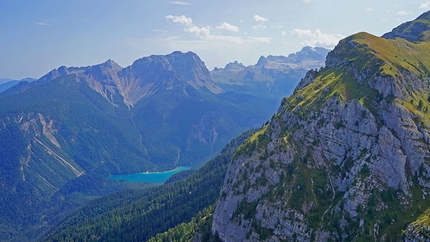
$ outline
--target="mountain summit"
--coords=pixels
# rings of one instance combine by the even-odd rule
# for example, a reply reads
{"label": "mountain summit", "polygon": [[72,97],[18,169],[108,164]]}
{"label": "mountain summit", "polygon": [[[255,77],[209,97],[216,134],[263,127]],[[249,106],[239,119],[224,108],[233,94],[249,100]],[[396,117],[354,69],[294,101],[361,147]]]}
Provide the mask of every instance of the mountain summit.
{"label": "mountain summit", "polygon": [[184,53],[177,51],[167,55],[154,55],[137,60],[129,67],[123,68],[113,61],[109,60],[104,63],[97,65],[85,67],[69,67],[62,66],[51,71],[35,82],[29,83],[25,83],[9,90],[1,95],[4,96],[15,94],[36,86],[41,85],[54,79],[63,76],[74,74],[80,79],[84,80],[96,91],[111,102],[115,104],[114,96],[117,94],[121,95],[125,104],[133,106],[143,98],[148,97],[159,91],[178,89],[183,90],[184,95],[188,95],[185,90],[187,86],[200,90],[204,89],[213,93],[219,93],[223,90],[214,83],[204,63],[195,53],[191,52]]}
{"label": "mountain summit", "polygon": [[195,53],[191,52],[184,53],[177,51],[165,56],[159,55],[154,55],[142,58],[136,61],[130,66],[122,70],[118,75],[120,79],[118,86],[127,103],[134,104],[143,98],[152,95],[157,91],[166,90],[179,89],[183,90],[184,95],[188,95],[185,87],[190,86],[197,90],[204,90],[214,93],[219,93],[223,90],[216,85],[210,77],[210,74],[204,63]]}
{"label": "mountain summit", "polygon": [[212,232],[223,241],[356,241],[365,240],[392,241],[404,238],[408,241],[428,240],[429,223],[430,165],[430,115],[429,111],[430,75],[430,42],[427,38],[430,23],[428,11],[415,20],[402,25],[382,38],[366,33],[359,33],[343,39],[328,55],[325,68],[308,72],[292,95],[284,99],[271,121],[241,146],[228,169],[213,218]]}

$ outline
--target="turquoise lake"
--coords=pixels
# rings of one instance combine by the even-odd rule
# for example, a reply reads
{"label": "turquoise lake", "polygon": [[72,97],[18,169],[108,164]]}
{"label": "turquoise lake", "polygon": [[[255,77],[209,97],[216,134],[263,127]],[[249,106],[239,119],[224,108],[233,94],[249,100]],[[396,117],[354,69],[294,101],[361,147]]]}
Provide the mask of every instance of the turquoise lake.
{"label": "turquoise lake", "polygon": [[171,176],[182,171],[191,169],[187,166],[180,166],[175,169],[170,171],[158,172],[145,172],[126,175],[115,175],[109,176],[110,179],[117,180],[124,180],[132,182],[137,182],[158,183],[163,183]]}

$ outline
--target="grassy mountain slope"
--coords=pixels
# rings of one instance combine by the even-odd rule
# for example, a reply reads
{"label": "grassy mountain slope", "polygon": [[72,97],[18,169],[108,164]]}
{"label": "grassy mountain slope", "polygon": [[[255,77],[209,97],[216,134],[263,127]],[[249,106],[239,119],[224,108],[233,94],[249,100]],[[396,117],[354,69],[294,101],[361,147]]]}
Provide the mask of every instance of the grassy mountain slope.
{"label": "grassy mountain slope", "polygon": [[429,181],[430,154],[429,137],[430,132],[428,107],[430,103],[429,94],[430,43],[425,41],[413,43],[401,38],[389,39],[377,37],[366,33],[359,33],[342,40],[328,56],[324,68],[316,72],[307,73],[311,78],[303,80],[292,96],[284,99],[279,110],[267,126],[257,132],[241,146],[228,170],[214,216],[212,231],[225,241],[305,240],[328,241],[336,240],[361,241],[375,240],[392,241],[401,239],[403,230],[430,206],[427,196],[430,190]]}

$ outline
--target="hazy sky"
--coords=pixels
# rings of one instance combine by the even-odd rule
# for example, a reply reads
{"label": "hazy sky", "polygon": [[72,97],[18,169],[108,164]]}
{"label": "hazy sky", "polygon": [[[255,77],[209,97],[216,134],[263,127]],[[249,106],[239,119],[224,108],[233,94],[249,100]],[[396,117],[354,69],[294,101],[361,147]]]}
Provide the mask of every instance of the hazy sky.
{"label": "hazy sky", "polygon": [[228,63],[236,60],[246,65],[255,64],[261,55],[287,55],[298,51],[305,45],[333,48],[341,38],[361,31],[365,31],[378,36],[390,31],[401,23],[414,19],[424,12],[430,10],[430,0],[358,0],[354,1],[340,0],[227,0],[211,1],[195,0],[173,1],[151,0],[75,0],[71,1],[55,0],[26,1],[22,0],[0,0],[0,78],[21,79],[25,77],[39,78],[51,70],[60,66],[84,66],[98,64],[110,59],[125,67],[132,64],[136,59],[154,54],[167,54],[176,50],[185,51],[192,51],[198,54],[210,70],[216,67],[223,67]]}

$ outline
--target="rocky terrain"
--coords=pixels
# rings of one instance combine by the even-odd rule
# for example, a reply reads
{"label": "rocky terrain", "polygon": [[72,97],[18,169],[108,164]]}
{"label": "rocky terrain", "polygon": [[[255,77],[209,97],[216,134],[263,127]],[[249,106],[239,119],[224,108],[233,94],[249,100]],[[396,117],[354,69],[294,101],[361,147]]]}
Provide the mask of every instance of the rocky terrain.
{"label": "rocky terrain", "polygon": [[270,55],[266,57],[261,56],[255,65],[245,66],[237,61],[228,64],[223,68],[216,68],[211,71],[211,76],[219,86],[226,90],[239,90],[243,92],[251,93],[255,94],[260,93],[276,99],[276,105],[279,105],[279,100],[286,95],[291,94],[294,88],[307,71],[311,69],[318,69],[322,67],[326,56],[329,50],[321,47],[304,47],[299,52],[290,54],[287,56],[274,56]]}
{"label": "rocky terrain", "polygon": [[95,198],[120,190],[145,186],[109,180],[108,176],[114,174],[128,174],[149,171],[169,170],[181,165],[198,167],[219,153],[223,146],[246,129],[260,126],[272,115],[273,110],[266,108],[272,104],[273,98],[260,93],[248,93],[237,90],[224,90],[211,76],[203,61],[193,52],[174,52],[167,55],[155,55],[138,59],[130,66],[123,68],[111,60],[98,65],[83,67],[58,67],[36,81],[23,81],[0,93],[0,142],[4,144],[0,150],[0,170],[0,206],[9,208],[0,212],[0,240],[32,240],[73,211]]}
{"label": "rocky terrain", "polygon": [[427,108],[430,104],[429,91],[430,62],[427,57],[430,52],[430,43],[426,37],[430,20],[428,11],[414,21],[402,25],[381,38],[365,33],[359,33],[344,39],[327,55],[325,68],[309,71],[290,97],[284,99],[278,111],[266,125],[239,148],[232,163],[228,169],[213,218],[212,232],[223,241],[390,241],[403,239],[407,241],[417,241],[428,240],[428,224],[425,211],[429,208],[428,195],[430,191],[430,148],[429,144],[430,118]]}

